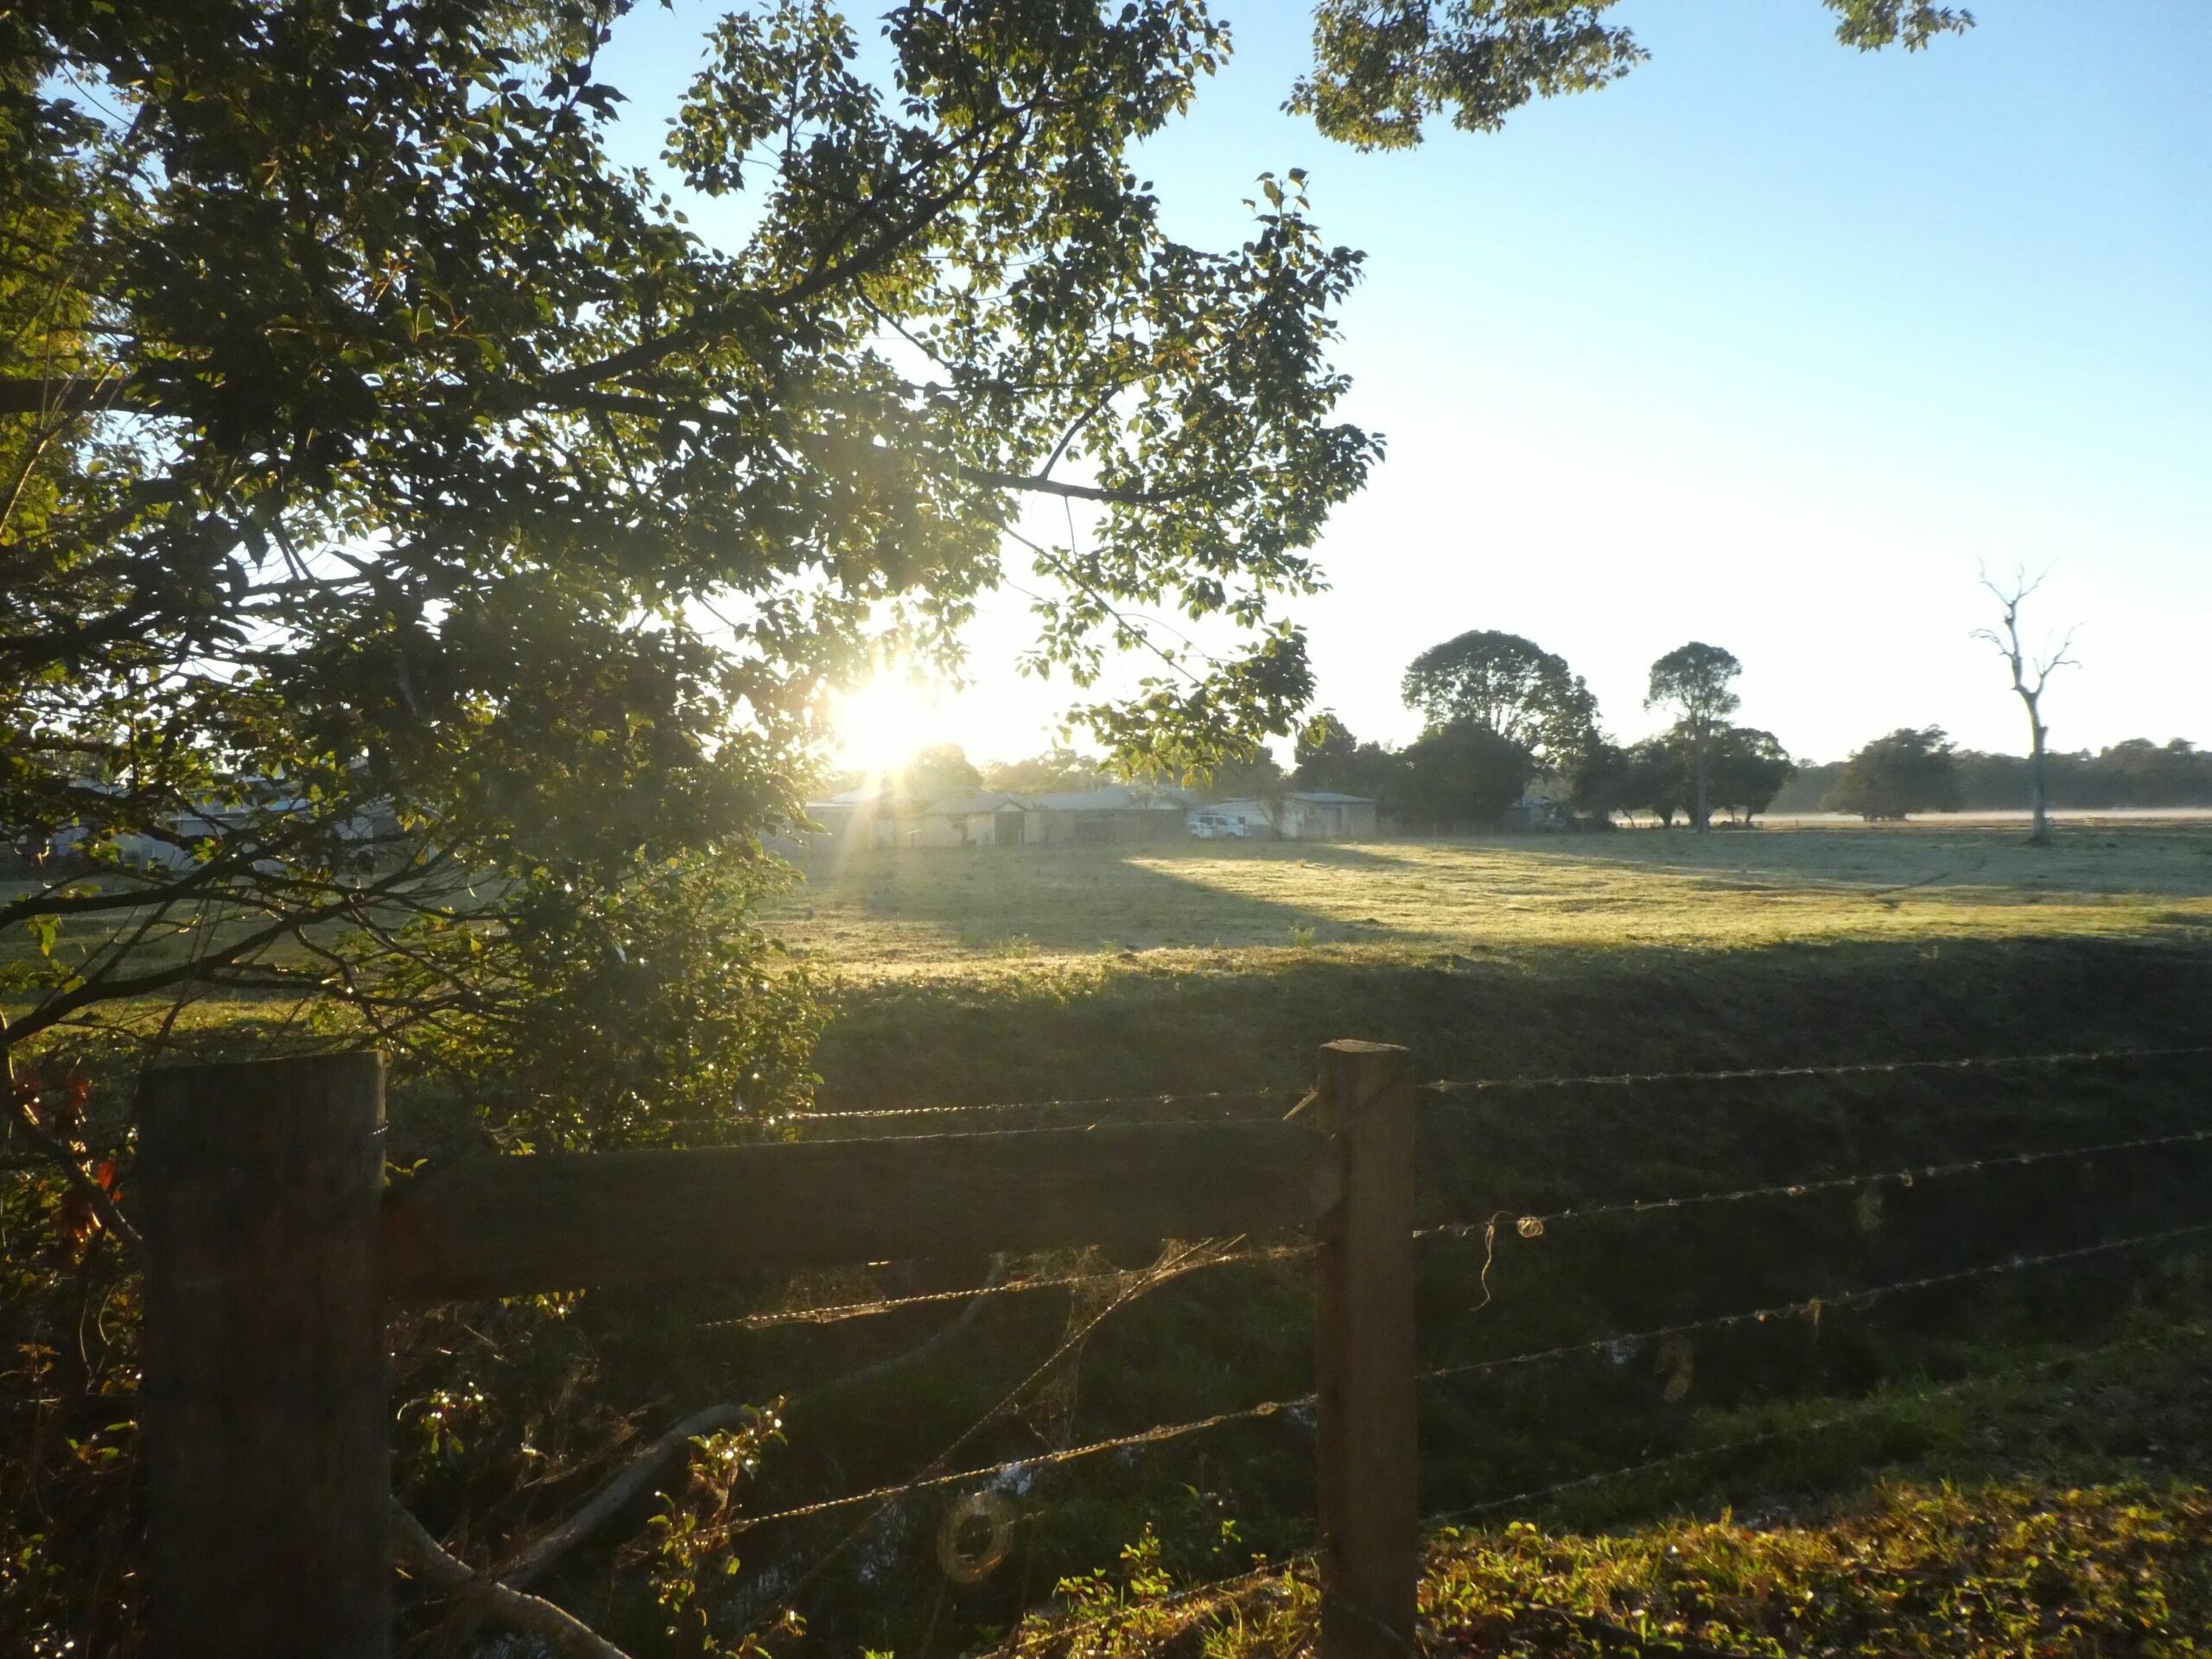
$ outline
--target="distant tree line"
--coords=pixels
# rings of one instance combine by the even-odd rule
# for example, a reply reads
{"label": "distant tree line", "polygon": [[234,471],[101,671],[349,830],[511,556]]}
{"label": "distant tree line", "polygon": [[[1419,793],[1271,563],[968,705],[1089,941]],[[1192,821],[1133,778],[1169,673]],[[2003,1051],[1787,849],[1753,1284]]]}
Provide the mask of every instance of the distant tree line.
{"label": "distant tree line", "polygon": [[[1879,822],[1924,812],[2035,808],[2041,835],[2044,806],[2084,810],[2212,805],[2212,754],[2185,741],[2131,740],[2095,753],[2052,753],[2043,743],[2042,695],[2054,670],[2071,665],[2069,636],[2033,652],[2021,643],[2019,608],[2037,584],[2022,575],[2009,588],[1990,587],[2004,604],[2002,632],[1989,629],[2029,713],[2037,747],[2024,757],[1960,749],[1941,727],[1902,728],[1871,741],[1841,762],[1796,763],[1773,732],[1734,723],[1742,664],[1728,650],[1693,640],[1651,664],[1644,708],[1670,719],[1661,732],[1619,742],[1603,731],[1594,694],[1561,657],[1516,633],[1468,630],[1420,652],[1402,673],[1401,695],[1424,721],[1420,735],[1402,747],[1359,738],[1334,711],[1322,711],[1301,728],[1288,770],[1263,747],[1189,779],[1207,799],[1255,798],[1273,804],[1292,791],[1334,791],[1370,798],[1405,829],[1431,831],[1493,828],[1510,820],[1536,827],[1610,828],[1622,817],[1705,828],[1716,819],[1746,824],[1762,812],[1838,811]],[[1085,788],[1108,780],[1105,762],[1065,748],[978,772],[950,746],[916,755],[906,785],[1032,791]]]}
{"label": "distant tree line", "polygon": [[1368,795],[1408,828],[1435,830],[1493,827],[1525,799],[1533,804],[1529,821],[1610,828],[1616,814],[1643,814],[1702,829],[1716,812],[1744,821],[1766,808],[1794,772],[1793,762],[1773,734],[1732,723],[1740,662],[1721,647],[1691,641],[1652,664],[1646,707],[1674,716],[1667,730],[1633,743],[1617,743],[1600,728],[1595,698],[1562,658],[1516,634],[1476,629],[1422,652],[1406,671],[1401,692],[1427,722],[1421,735],[1402,749],[1358,739],[1331,712],[1317,717],[1301,733],[1291,786]]}
{"label": "distant tree line", "polygon": [[[2031,757],[1956,748],[1938,727],[1916,731],[1906,728],[1876,741],[1845,761],[1804,766],[1772,801],[1777,812],[1844,811],[1875,818],[1904,817],[1908,811],[2015,810],[2031,798]],[[2212,753],[2178,737],[2162,745],[2146,739],[2131,739],[2096,751],[2051,752],[2044,760],[2049,804],[2054,808],[2088,810],[2113,809],[2212,806]]]}

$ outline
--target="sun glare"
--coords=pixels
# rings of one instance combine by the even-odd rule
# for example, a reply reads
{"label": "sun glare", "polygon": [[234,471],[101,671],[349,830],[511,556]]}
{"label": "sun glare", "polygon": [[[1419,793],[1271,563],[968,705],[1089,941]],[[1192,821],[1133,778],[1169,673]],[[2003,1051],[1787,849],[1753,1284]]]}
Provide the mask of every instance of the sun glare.
{"label": "sun glare", "polygon": [[839,698],[836,716],[839,757],[845,766],[874,774],[896,772],[917,750],[934,739],[935,702],[926,689],[912,676],[887,671]]}

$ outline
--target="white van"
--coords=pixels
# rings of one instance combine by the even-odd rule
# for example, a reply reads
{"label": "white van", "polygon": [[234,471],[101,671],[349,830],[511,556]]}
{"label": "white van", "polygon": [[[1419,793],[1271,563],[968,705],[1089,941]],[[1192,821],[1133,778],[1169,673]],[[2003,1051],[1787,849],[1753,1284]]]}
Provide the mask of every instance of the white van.
{"label": "white van", "polygon": [[1197,839],[1244,839],[1249,836],[1249,826],[1242,819],[1230,815],[1211,812],[1198,812],[1191,815],[1188,822],[1191,837]]}

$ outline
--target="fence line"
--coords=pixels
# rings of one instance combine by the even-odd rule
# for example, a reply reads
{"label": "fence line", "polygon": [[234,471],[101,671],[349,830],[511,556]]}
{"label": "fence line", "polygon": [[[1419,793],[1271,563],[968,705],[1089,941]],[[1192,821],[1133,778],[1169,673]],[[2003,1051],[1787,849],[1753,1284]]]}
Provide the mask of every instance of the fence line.
{"label": "fence line", "polygon": [[[1967,1394],[2074,1363],[2092,1363],[2121,1352],[2166,1346],[2172,1332],[2165,1332],[2065,1353],[1918,1390],[1909,1395],[1877,1395],[1818,1419],[1690,1449],[1423,1516],[1423,1527],[1440,1526],[1654,1471],[1705,1460],[1727,1453],[1810,1435],[1910,1407]],[[1232,1594],[1313,1567],[1317,1551],[1307,1549],[1221,1578],[1185,1586],[1156,1598],[1040,1629],[1034,1634],[1062,1647],[1085,1632],[1131,1618],[1149,1617],[1194,1601]],[[1510,1605],[1526,1612],[1574,1618],[1572,1610],[1551,1608],[1544,1604],[1515,1601]],[[1022,1648],[1022,1630],[1018,1625],[1002,1650],[1017,1654]],[[2192,1326],[2188,1333],[2200,1338],[2208,1333]],[[1671,1639],[1665,1645],[1681,1647],[1684,1643]]]}
{"label": "fence line", "polygon": [[[1424,1516],[1425,1525],[1449,1524],[1475,1516],[1541,1502],[1560,1494],[1758,1446],[1823,1432],[1897,1409],[1951,1397],[2076,1363],[2091,1363],[2119,1352],[2161,1345],[2171,1332],[2160,1332],[2013,1365],[2000,1372],[1983,1373],[1900,1397],[1876,1394],[1845,1408],[1815,1420],[1684,1450]],[[2186,1327],[2190,1333],[2201,1338],[2207,1333],[2200,1327]]]}
{"label": "fence line", "polygon": [[[1084,1272],[738,1315],[701,1329],[813,1325],[1051,1288],[1109,1292],[1103,1306],[1077,1305],[1052,1351],[906,1480],[731,1519],[728,1531],[855,1510],[858,1520],[778,1591],[788,1608],[901,1500],[1288,1415],[1311,1422],[1318,1445],[1321,1650],[1332,1659],[1393,1659],[1412,1634],[1416,1579],[1414,1387],[1751,1322],[1796,1317],[2212,1233],[2208,1221],[1483,1362],[1417,1369],[1414,1300],[1414,1246],[1421,1236],[1495,1236],[1497,1222],[1414,1227],[1416,1087],[1406,1050],[1346,1040],[1320,1049],[1320,1084],[1283,1121],[1102,1122],[1018,1133],[802,1138],[783,1145],[461,1163],[385,1191],[381,1063],[366,1054],[149,1074],[142,1099],[143,1177],[150,1208],[147,1364],[149,1482],[156,1646],[219,1631],[243,1651],[263,1629],[325,1629],[335,1654],[380,1659],[389,1645],[389,1408],[384,1319],[390,1306],[678,1278],[709,1267],[755,1272],[936,1254],[996,1257],[1144,1239],[1190,1239],[1135,1273]],[[1312,1391],[963,1469],[971,1442],[1032,1397],[1109,1318],[1152,1290],[1204,1268],[1315,1255],[1317,1363]],[[1447,1081],[1418,1087],[1438,1099],[1497,1090],[1819,1078],[2106,1064],[2212,1055],[2212,1044],[1836,1065]],[[1516,1230],[1531,1239],[1560,1220],[1787,1197],[2211,1141],[2210,1128],[2075,1147],[1522,1216]],[[793,1114],[788,1121],[860,1122],[994,1113],[1283,1103],[1289,1090],[1135,1096]],[[1875,1396],[1829,1416],[1580,1477],[1429,1518],[1448,1521],[1844,1423],[1905,1402]],[[289,1196],[277,1228],[262,1226],[254,1196],[276,1186]],[[282,1606],[255,1602],[250,1587],[273,1575],[298,1592]],[[1247,1249],[1248,1236],[1306,1227],[1312,1243]],[[2107,1351],[2067,1353],[2005,1375],[2023,1375]],[[1916,1395],[1932,1399],[1983,1384],[1977,1377]],[[1240,1580],[1293,1571],[1275,1562]]]}
{"label": "fence line", "polygon": [[1599,1074],[1436,1080],[1417,1085],[1420,1093],[1446,1097],[1496,1090],[1640,1086],[1655,1084],[1752,1081],[1886,1075],[1923,1071],[1959,1071],[2030,1066],[2099,1064],[2126,1060],[2212,1056],[2212,1044],[2073,1051],[1997,1056],[1779,1066]]}
{"label": "fence line", "polygon": [[[912,1307],[1027,1294],[1051,1289],[1119,1287],[1147,1272],[1146,1268],[1127,1271],[1093,1271],[880,1298],[875,1300],[772,1311],[699,1322],[694,1328],[701,1331],[734,1328],[762,1329],[832,1323],[878,1315]],[[1217,1268],[1311,1256],[1316,1246],[1302,1243],[1236,1251],[1177,1267],[1152,1283]]]}
{"label": "fence line", "polygon": [[1037,1101],[1006,1101],[848,1109],[807,1109],[779,1114],[766,1121],[771,1123],[859,1122],[993,1112],[1087,1111],[1136,1107],[1235,1103],[1258,1106],[1281,1104],[1296,1097],[1297,1090],[1287,1088],[1277,1090],[1151,1093],[1110,1096],[1053,1098]]}
{"label": "fence line", "polygon": [[[2112,1048],[1989,1056],[1778,1066],[1436,1080],[1416,1084],[1421,1093],[1444,1097],[1494,1090],[1637,1086],[1650,1084],[1750,1081],[1853,1077],[1923,1071],[1959,1071],[2025,1066],[2094,1064],[2131,1060],[2212,1056],[2212,1045]],[[1299,1092],[1287,1087],[1277,1090],[1186,1091],[857,1109],[844,1110],[810,1109],[774,1115],[767,1124],[855,1122],[1011,1112],[1082,1112],[1143,1107],[1237,1104],[1261,1107],[1289,1103]]]}
{"label": "fence line", "polygon": [[2012,1168],[2069,1159],[2087,1160],[2108,1154],[2212,1141],[2212,1128],[1917,1166],[1910,1166],[1647,1200],[1631,1200],[1594,1205],[1573,1205],[1554,1211],[1512,1216],[1503,1210],[1484,1223],[1443,1222],[1416,1230],[1416,1237],[1491,1237],[1500,1220],[1510,1218],[1522,1237],[1538,1237],[1549,1224],[1570,1219],[1592,1219],[1611,1215],[1633,1215],[1779,1197],[1796,1198],[1824,1192],[1892,1183],[1906,1188],[1924,1179],[1940,1179],[1993,1168]]}
{"label": "fence line", "polygon": [[[744,1519],[734,1530],[741,1532],[769,1522],[836,1510],[874,1501],[877,1506],[798,1575],[782,1594],[787,1605],[873,1526],[882,1515],[911,1492],[957,1483],[968,1476],[944,1476],[944,1465],[986,1427],[1010,1410],[1033,1388],[1080,1347],[1105,1320],[1151,1290],[1179,1275],[1205,1244],[1192,1243],[1124,1287],[1114,1300],[1066,1335],[1043,1360],[937,1453],[918,1474],[907,1482]],[[1090,1451],[1070,1447],[1068,1455],[1047,1456],[1046,1461],[1070,1461],[1073,1455],[1091,1455]]]}
{"label": "fence line", "polygon": [[1001,1479],[1010,1475],[1078,1460],[1105,1452],[1165,1442],[1242,1423],[1313,1408],[1319,1397],[1311,1392],[1283,1400],[1268,1401],[1187,1421],[1165,1424],[1074,1446],[1033,1454],[955,1472],[933,1475],[744,1518],[736,1526],[740,1532],[772,1522],[798,1519],[879,1500],[887,1507],[914,1493],[969,1483]]}
{"label": "fence line", "polygon": [[1435,1368],[1418,1374],[1416,1381],[1429,1382],[1489,1373],[1585,1354],[1596,1353],[1699,1332],[1796,1317],[1817,1319],[1827,1309],[1866,1305],[1897,1295],[1989,1277],[2015,1274],[2187,1236],[2212,1233],[2212,1221],[2158,1231],[2025,1258],[2018,1258],[1791,1302],[1745,1310],[1493,1359]]}

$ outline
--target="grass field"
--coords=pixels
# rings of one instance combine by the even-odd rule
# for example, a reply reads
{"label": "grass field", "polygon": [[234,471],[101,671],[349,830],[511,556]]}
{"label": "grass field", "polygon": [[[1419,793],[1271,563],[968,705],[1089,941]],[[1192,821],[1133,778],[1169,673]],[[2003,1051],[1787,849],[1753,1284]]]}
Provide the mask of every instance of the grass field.
{"label": "grass field", "polygon": [[807,880],[770,912],[771,925],[817,961],[855,976],[967,971],[982,962],[1135,953],[1319,949],[1348,959],[1402,960],[1427,954],[1554,947],[1749,947],[1783,942],[2103,936],[2212,937],[2212,823],[2161,823],[2063,830],[2054,849],[2028,848],[2015,828],[1827,827],[1723,833],[1634,831],[1597,836],[1463,840],[870,853],[801,861]]}

